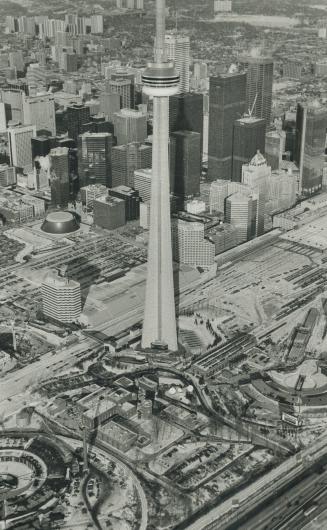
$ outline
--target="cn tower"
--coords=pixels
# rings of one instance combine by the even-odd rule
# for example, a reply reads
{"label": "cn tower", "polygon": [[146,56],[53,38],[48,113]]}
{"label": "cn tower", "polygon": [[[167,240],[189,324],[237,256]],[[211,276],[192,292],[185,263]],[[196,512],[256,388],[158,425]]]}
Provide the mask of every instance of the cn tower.
{"label": "cn tower", "polygon": [[173,351],[177,351],[177,339],[173,276],[173,268],[171,238],[169,162],[169,97],[178,93],[179,83],[179,76],[175,70],[173,64],[167,61],[165,51],[165,0],[156,0],[156,34],[154,56],[154,63],[150,63],[142,75],[143,92],[153,98],[153,128],[152,175],[150,217],[150,227],[148,253],[148,262],[145,307],[142,338],[142,348],[156,347],[167,348]]}

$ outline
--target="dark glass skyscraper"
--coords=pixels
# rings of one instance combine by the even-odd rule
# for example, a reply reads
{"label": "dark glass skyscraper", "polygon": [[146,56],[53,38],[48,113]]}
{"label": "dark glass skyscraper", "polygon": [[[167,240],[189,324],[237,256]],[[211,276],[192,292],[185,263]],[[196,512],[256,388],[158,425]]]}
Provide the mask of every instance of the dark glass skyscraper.
{"label": "dark glass skyscraper", "polygon": [[327,110],[317,102],[308,104],[299,103],[297,107],[296,130],[296,143],[294,159],[298,166],[300,171],[299,180],[299,191],[306,195],[310,195],[322,188],[322,171],[324,163],[324,155],[326,138],[327,118]]}
{"label": "dark glass skyscraper", "polygon": [[182,130],[187,131],[191,131],[199,133],[201,136],[201,152],[202,154],[203,132],[203,95],[196,93],[187,93],[183,94],[179,94],[169,97],[169,130],[170,134],[173,132]]}
{"label": "dark glass skyscraper", "polygon": [[246,56],[241,59],[240,63],[246,72],[246,110],[250,109],[253,116],[265,119],[267,127],[271,122],[272,101],[273,71],[274,66],[272,57],[257,57]]}
{"label": "dark glass skyscraper", "polygon": [[183,198],[189,198],[200,194],[201,156],[201,134],[191,131],[176,131],[170,135],[170,172],[171,192]]}
{"label": "dark glass skyscraper", "polygon": [[81,187],[92,183],[101,184],[111,188],[112,184],[112,179],[111,156],[113,140],[111,133],[85,133],[79,136],[79,143],[78,148],[80,185]]}
{"label": "dark glass skyscraper", "polygon": [[73,139],[77,142],[78,136],[83,132],[82,128],[84,124],[90,122],[90,109],[88,106],[80,105],[75,104],[67,107],[67,112],[66,116],[67,120],[67,125],[68,133],[69,137]]}
{"label": "dark glass skyscraper", "polygon": [[235,120],[243,116],[245,109],[246,85],[246,74],[234,73],[230,73],[221,75],[217,77],[210,78],[209,103],[209,137],[208,160],[208,178],[212,181],[219,179],[230,180],[232,172],[233,130]]}
{"label": "dark glass skyscraper", "polygon": [[265,140],[266,124],[265,120],[253,117],[245,117],[235,121],[234,127],[233,144],[233,154],[232,177],[232,181],[241,182],[243,164],[249,163],[258,150],[263,154],[265,151]]}

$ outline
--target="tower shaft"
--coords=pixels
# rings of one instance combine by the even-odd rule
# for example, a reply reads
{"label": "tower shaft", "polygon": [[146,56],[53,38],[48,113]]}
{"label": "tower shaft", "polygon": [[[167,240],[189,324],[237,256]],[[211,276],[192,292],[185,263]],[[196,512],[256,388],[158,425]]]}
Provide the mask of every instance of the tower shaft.
{"label": "tower shaft", "polygon": [[168,141],[168,127],[169,97],[153,97],[154,117],[153,142],[152,177],[149,244],[148,253],[148,266],[145,309],[142,342],[144,348],[149,347],[155,342],[166,343],[171,350],[177,350],[177,339],[174,296],[173,275],[171,236],[169,174]]}

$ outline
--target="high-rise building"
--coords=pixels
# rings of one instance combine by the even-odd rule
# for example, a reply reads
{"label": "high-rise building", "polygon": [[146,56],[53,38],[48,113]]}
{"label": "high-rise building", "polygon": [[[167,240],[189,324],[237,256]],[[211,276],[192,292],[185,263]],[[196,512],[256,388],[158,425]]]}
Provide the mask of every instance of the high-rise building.
{"label": "high-rise building", "polygon": [[81,301],[81,292],[80,283],[53,273],[46,277],[42,284],[42,306],[44,315],[61,323],[70,323],[77,322],[81,315],[82,308]]}
{"label": "high-rise building", "polygon": [[58,147],[50,150],[50,179],[51,197],[51,201],[54,206],[67,206],[70,199],[70,169],[69,148],[65,147]]}
{"label": "high-rise building", "polygon": [[104,29],[103,20],[103,15],[93,15],[90,17],[91,27],[91,33],[94,34],[102,34]]}
{"label": "high-rise building", "polygon": [[100,112],[103,113],[106,118],[111,122],[115,113],[119,111],[121,107],[120,104],[121,96],[117,93],[112,93],[108,91],[100,92],[99,103],[100,101]]}
{"label": "high-rise building", "polygon": [[19,72],[23,72],[25,67],[23,54],[22,51],[15,51],[9,53],[9,64],[10,68],[14,68]]}
{"label": "high-rise building", "polygon": [[194,267],[209,267],[214,264],[215,252],[215,244],[205,238],[204,225],[203,223],[195,222],[190,222],[179,219],[173,221],[172,230],[173,252],[174,260],[180,263]]}
{"label": "high-rise building", "polygon": [[266,209],[267,213],[271,214],[275,212],[282,211],[289,209],[295,205],[297,197],[298,182],[296,176],[292,171],[286,172],[282,170],[273,171],[269,180],[268,185]]}
{"label": "high-rise building", "polygon": [[232,175],[233,139],[233,130],[235,121],[243,116],[245,110],[246,100],[246,74],[234,73],[223,74],[217,77],[210,78],[209,99],[209,136],[208,159],[208,176],[209,180],[223,179],[230,180]]}
{"label": "high-rise building", "polygon": [[146,95],[153,98],[153,135],[151,205],[145,306],[142,337],[142,347],[146,348],[155,346],[166,347],[173,351],[178,349],[174,294],[170,211],[169,180],[169,155],[168,151],[169,137],[169,98],[178,92],[179,82],[179,77],[172,63],[167,62],[165,50],[165,0],[156,0],[156,22],[155,61],[147,67],[142,76],[143,90]]}
{"label": "high-rise building", "polygon": [[214,0],[214,13],[227,13],[232,11],[232,0]]}
{"label": "high-rise building", "polygon": [[32,147],[31,142],[32,138],[36,136],[36,129],[35,125],[30,125],[28,126],[20,126],[12,127],[8,128],[8,138],[10,162],[10,165],[18,168],[22,168],[27,171],[31,171],[33,166],[32,153]]}
{"label": "high-rise building", "polygon": [[184,93],[189,92],[190,86],[190,38],[187,36],[178,35],[176,32],[172,32],[165,35],[165,48],[167,59],[173,62],[180,77],[179,92]]}
{"label": "high-rise building", "polygon": [[145,115],[140,111],[129,109],[123,109],[119,112],[114,114],[114,125],[115,135],[117,139],[117,145],[125,145],[132,142],[138,142],[143,143],[147,136],[147,119]]}
{"label": "high-rise building", "polygon": [[1,94],[1,99],[5,106],[6,117],[7,121],[11,121],[15,123],[23,123],[23,91],[18,89],[4,89]]}
{"label": "high-rise building", "polygon": [[90,122],[90,107],[80,104],[76,104],[67,107],[67,123],[68,133],[69,137],[77,142],[78,137],[82,132],[82,128],[84,124]]}
{"label": "high-rise building", "polygon": [[120,97],[120,108],[133,108],[134,89],[134,85],[131,79],[120,78],[116,79],[108,79],[106,85],[106,89],[109,93],[118,94]]}
{"label": "high-rise building", "polygon": [[212,182],[210,186],[209,205],[210,213],[218,213],[224,214],[225,210],[225,201],[229,194],[228,192],[229,188],[229,181],[224,179],[220,179]]}
{"label": "high-rise building", "polygon": [[186,130],[196,132],[201,135],[201,153],[202,155],[203,139],[204,115],[204,102],[202,94],[194,93],[188,93],[184,94],[178,94],[169,98],[169,131],[170,133],[181,130]]}
{"label": "high-rise building", "polygon": [[240,241],[245,242],[255,237],[256,228],[257,201],[256,197],[247,196],[240,193],[234,193],[226,199],[226,221],[230,224],[237,228],[240,240]]}
{"label": "high-rise building", "polygon": [[151,198],[152,176],[152,169],[148,168],[149,169],[139,169],[134,172],[134,187],[139,193],[139,195],[143,202],[150,202]]}
{"label": "high-rise building", "polygon": [[27,67],[26,76],[26,80],[28,87],[37,87],[38,90],[46,91],[51,73],[51,71],[46,69],[46,67],[42,66],[37,63],[32,63]]}
{"label": "high-rise building", "polygon": [[281,162],[283,158],[283,154],[285,153],[286,141],[286,132],[282,130],[276,130],[272,131],[267,131],[265,139],[265,156],[267,163],[271,168],[273,170],[279,170]]}
{"label": "high-rise building", "polygon": [[256,230],[255,235],[260,237],[264,232],[264,226],[265,208],[268,192],[268,186],[271,175],[271,167],[267,165],[266,161],[262,154],[259,151],[252,159],[249,164],[243,165],[242,172],[242,182],[250,188],[251,192],[257,196]]}
{"label": "high-rise building", "polygon": [[189,198],[200,194],[201,159],[201,136],[199,133],[190,131],[176,131],[170,135],[170,170],[171,192],[183,198]]}
{"label": "high-rise building", "polygon": [[63,70],[68,73],[77,72],[78,68],[78,55],[72,51],[60,51],[58,59],[59,67],[62,71]]}
{"label": "high-rise building", "polygon": [[84,186],[88,184],[101,184],[110,187],[112,186],[112,177],[111,158],[113,139],[111,133],[88,133],[88,132],[79,136],[79,145],[78,149],[79,163],[79,169],[80,183]]}
{"label": "high-rise building", "polygon": [[48,131],[52,136],[56,135],[55,109],[54,96],[51,94],[41,94],[34,96],[27,96],[23,93],[23,116],[24,124],[28,124],[35,125],[37,131]]}
{"label": "high-rise building", "polygon": [[134,174],[135,170],[145,168],[150,168],[152,163],[152,148],[153,147],[135,142],[125,145],[117,146],[112,149],[112,186],[125,185],[134,188]]}
{"label": "high-rise building", "polygon": [[99,227],[111,230],[118,228],[126,224],[126,206],[124,200],[116,197],[112,197],[108,195],[105,195],[94,200],[93,206],[94,214],[94,224]]}
{"label": "high-rise building", "polygon": [[107,187],[101,184],[91,184],[87,186],[85,186],[80,188],[81,201],[83,205],[85,205],[87,209],[93,209],[94,204],[94,200],[100,197],[107,195],[108,191]]}
{"label": "high-rise building", "polygon": [[251,160],[258,150],[263,153],[265,152],[265,140],[266,124],[265,120],[253,117],[245,117],[235,121],[234,125],[233,144],[233,154],[232,177],[232,181],[240,182],[242,174],[242,166]]}
{"label": "high-rise building", "polygon": [[247,109],[251,109],[251,114],[255,117],[260,118],[265,120],[266,126],[270,126],[272,107],[272,97],[273,75],[274,64],[272,57],[251,56],[247,56],[242,58],[240,62],[247,74],[246,101]]}
{"label": "high-rise building", "polygon": [[0,164],[0,187],[6,187],[11,186],[16,184],[16,169],[13,167],[9,166],[6,164]]}
{"label": "high-rise building", "polygon": [[299,103],[297,108],[296,127],[296,146],[294,159],[299,168],[299,192],[305,195],[310,195],[322,188],[322,170],[324,162],[324,155],[326,139],[327,117],[327,109],[319,104],[316,100],[307,104]]}
{"label": "high-rise building", "polygon": [[125,209],[126,221],[136,220],[139,218],[140,208],[140,199],[138,191],[134,190],[127,186],[122,185],[110,189],[109,193],[111,197],[116,197],[125,201]]}

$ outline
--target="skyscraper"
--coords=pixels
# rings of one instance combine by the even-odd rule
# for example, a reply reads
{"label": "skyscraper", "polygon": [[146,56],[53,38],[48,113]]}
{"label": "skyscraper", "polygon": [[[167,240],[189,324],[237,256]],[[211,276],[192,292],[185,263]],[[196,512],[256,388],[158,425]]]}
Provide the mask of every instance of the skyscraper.
{"label": "skyscraper", "polygon": [[262,154],[259,151],[252,159],[249,164],[243,165],[242,172],[242,183],[246,184],[251,189],[252,193],[257,195],[256,231],[255,235],[260,237],[264,232],[264,225],[265,207],[267,199],[269,181],[271,177],[271,167],[267,165],[266,161]]}
{"label": "skyscraper", "polygon": [[68,133],[69,137],[77,142],[78,137],[82,132],[82,126],[90,121],[90,107],[80,104],[76,104],[67,107],[67,123]]}
{"label": "skyscraper", "polygon": [[255,237],[256,225],[257,203],[256,197],[248,196],[238,193],[233,194],[226,199],[226,221],[230,224],[237,228],[240,241],[245,242]]}
{"label": "skyscraper", "polygon": [[215,250],[215,244],[205,238],[205,231],[204,224],[200,222],[190,222],[179,219],[173,221],[173,249],[174,259],[178,262],[194,267],[209,267],[214,264]]}
{"label": "skyscraper", "polygon": [[8,141],[9,147],[10,165],[15,167],[22,168],[27,171],[31,170],[33,166],[32,155],[32,148],[31,141],[34,136],[36,136],[36,129],[35,125],[31,125],[27,126],[19,126],[8,129]]}
{"label": "skyscraper", "polygon": [[56,136],[55,109],[54,96],[50,94],[40,94],[33,96],[27,96],[23,93],[23,114],[24,124],[35,125],[37,131],[44,130],[48,131],[52,136]]}
{"label": "skyscraper", "polygon": [[120,94],[116,93],[109,92],[109,90],[100,93],[99,102],[100,100],[100,112],[103,113],[108,120],[112,121],[114,114],[120,110],[120,98],[121,98]]}
{"label": "skyscraper", "polygon": [[101,184],[110,187],[112,186],[112,180],[111,157],[113,139],[111,133],[88,133],[88,132],[79,136],[78,148],[79,164],[79,170],[80,182],[82,186],[90,184]]}
{"label": "skyscraper", "polygon": [[199,133],[190,131],[175,131],[170,138],[170,172],[171,192],[183,198],[189,198],[200,194],[201,160],[201,136]]}
{"label": "skyscraper", "polygon": [[280,164],[283,158],[283,155],[285,151],[286,141],[286,132],[282,130],[276,130],[272,131],[267,131],[265,139],[265,156],[268,165],[270,165],[272,170],[277,170],[280,168]]}
{"label": "skyscraper", "polygon": [[314,101],[308,104],[299,103],[297,108],[296,125],[296,146],[294,159],[298,166],[300,171],[299,180],[299,192],[305,195],[310,195],[322,188],[322,170],[324,163],[324,154],[326,138],[327,116],[327,110],[320,105],[318,101]]}
{"label": "skyscraper", "polygon": [[81,302],[81,288],[79,283],[57,274],[52,273],[46,277],[42,284],[42,306],[44,315],[62,323],[69,323],[76,322],[80,317],[82,309]]}
{"label": "skyscraper", "polygon": [[120,95],[120,108],[133,108],[134,86],[131,79],[119,78],[117,79],[111,79],[107,80],[107,84],[106,88],[108,92]]}
{"label": "skyscraper", "polygon": [[174,351],[178,348],[177,339],[173,275],[170,210],[169,187],[169,157],[168,153],[169,133],[169,97],[177,93],[179,84],[179,77],[172,63],[167,62],[165,51],[165,0],[156,0],[156,23],[155,62],[148,65],[142,76],[144,94],[153,97],[153,145],[151,203],[149,244],[148,251],[148,264],[145,306],[142,339],[142,348],[160,345]]}
{"label": "skyscraper", "polygon": [[265,137],[266,125],[265,120],[253,117],[245,117],[235,121],[234,126],[233,145],[232,180],[237,182],[241,182],[242,170],[242,166],[251,160],[258,150],[263,154],[265,151]]}
{"label": "skyscraper", "polygon": [[240,62],[247,74],[246,78],[247,82],[246,91],[246,100],[247,110],[250,109],[253,116],[265,119],[267,127],[271,122],[272,100],[273,72],[274,66],[272,57],[250,56],[242,57]]}
{"label": "skyscraper", "polygon": [[140,111],[129,109],[123,109],[119,112],[114,114],[114,125],[115,135],[117,139],[117,145],[125,145],[132,142],[142,142],[146,139],[147,135],[147,119],[145,115]]}
{"label": "skyscraper", "polygon": [[152,148],[153,147],[135,142],[125,145],[117,146],[112,149],[112,186],[126,185],[134,188],[134,171],[139,169],[151,167],[152,159]]}
{"label": "skyscraper", "polygon": [[167,59],[173,62],[180,77],[179,92],[184,93],[189,92],[190,86],[190,37],[179,35],[175,32],[165,34],[165,48]]}
{"label": "skyscraper", "polygon": [[208,160],[208,176],[209,180],[213,181],[217,179],[231,179],[232,171],[233,135],[234,122],[243,116],[245,110],[246,98],[246,74],[237,73],[233,73],[223,74],[217,77],[210,78],[209,101],[209,137]]}
{"label": "skyscraper", "polygon": [[204,112],[204,102],[202,94],[194,93],[187,93],[183,94],[178,94],[169,98],[169,132],[171,133],[180,130],[186,130],[196,132],[201,135],[201,152],[202,154],[203,142]]}
{"label": "skyscraper", "polygon": [[54,206],[67,206],[70,199],[70,176],[69,153],[69,148],[65,147],[60,147],[50,150],[50,177],[51,197],[51,201]]}

